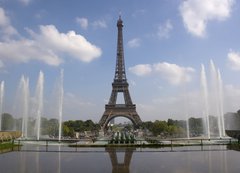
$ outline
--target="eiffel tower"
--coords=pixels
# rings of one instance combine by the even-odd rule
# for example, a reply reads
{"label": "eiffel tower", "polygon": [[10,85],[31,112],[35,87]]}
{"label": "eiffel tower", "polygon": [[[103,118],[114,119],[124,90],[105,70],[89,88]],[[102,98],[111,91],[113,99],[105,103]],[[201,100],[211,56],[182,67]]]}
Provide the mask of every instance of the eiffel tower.
{"label": "eiffel tower", "polygon": [[[122,148],[111,147],[107,147],[106,146],[105,151],[108,152],[112,165],[112,173],[129,173],[130,171],[130,167],[132,156],[136,148],[132,147]],[[124,154],[124,158],[123,163],[119,163],[118,160],[118,152],[123,152]]]}
{"label": "eiffel tower", "polygon": [[[121,16],[119,16],[119,18],[117,22],[118,33],[117,46],[117,55],[116,60],[115,75],[114,80],[112,84],[112,91],[108,104],[105,105],[105,111],[102,116],[100,121],[99,122],[100,126],[104,129],[106,129],[109,122],[116,117],[124,117],[130,119],[134,125],[136,127],[142,123],[141,119],[136,111],[136,105],[132,103],[132,102],[128,88],[129,84],[128,84],[126,76],[124,59],[123,42],[123,33],[122,35],[123,22],[121,18]],[[122,93],[124,98],[124,104],[116,104],[118,93]]]}

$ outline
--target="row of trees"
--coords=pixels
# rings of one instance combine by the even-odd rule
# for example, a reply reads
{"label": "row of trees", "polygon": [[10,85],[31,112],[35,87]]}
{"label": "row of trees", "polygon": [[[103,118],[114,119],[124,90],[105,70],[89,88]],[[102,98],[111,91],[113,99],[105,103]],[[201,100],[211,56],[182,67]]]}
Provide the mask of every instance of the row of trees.
{"label": "row of trees", "polygon": [[[184,122],[176,121],[170,119],[166,122],[167,121],[161,121],[157,120],[154,122],[149,121],[142,124],[142,128],[148,129],[151,132],[155,135],[166,134],[170,135],[183,134],[184,136]],[[100,126],[91,120],[81,121],[83,120],[68,120],[70,121],[65,121],[62,126],[63,132],[63,136],[67,136],[74,137],[75,132],[83,133],[85,131],[98,131],[100,128]],[[57,119],[48,119],[43,117],[42,119],[41,117],[41,135],[48,135],[54,137],[58,136],[59,124]],[[22,120],[23,119],[15,119],[12,115],[5,113],[2,116],[2,129],[3,131],[10,130],[21,130]],[[34,135],[36,120],[32,119],[29,119],[28,124],[28,135],[30,136],[34,136]],[[129,131],[132,127],[128,127]]]}
{"label": "row of trees", "polygon": [[175,137],[184,137],[186,136],[186,132],[185,127],[186,123],[181,121],[175,121],[171,119],[169,119],[166,121],[155,120],[154,122],[149,121],[145,122],[143,122],[143,127],[144,129],[148,129],[152,134],[153,136],[170,137],[168,136]]}
{"label": "row of trees", "polygon": [[[170,137],[186,137],[187,135],[187,122],[183,120],[175,120],[169,119],[166,121],[155,120],[154,122],[150,121],[145,122],[144,121],[142,125],[144,129],[148,129],[152,134],[153,136]],[[190,136],[200,136],[202,133],[203,135],[203,126],[202,119],[200,118],[189,118],[189,124]]]}
{"label": "row of trees", "polygon": [[[154,136],[171,137],[186,137],[186,129],[187,125],[186,121],[182,120],[177,120],[169,119],[166,121],[155,120],[154,122],[150,121],[142,122],[141,128],[149,132]],[[84,131],[99,132],[100,128],[99,124],[95,123],[91,120],[81,121],[83,120],[69,120],[62,123],[63,136],[75,137],[75,132],[84,133]],[[58,136],[59,124],[57,119],[53,119],[41,118],[41,135]],[[11,114],[4,113],[2,116],[2,130],[21,130],[22,119],[15,119]],[[189,118],[189,124],[190,136],[201,136],[204,132],[204,128],[202,118]],[[28,127],[28,132],[29,136],[34,135],[35,130],[36,126],[36,120],[32,118],[29,118]],[[217,123],[217,118],[212,116],[210,118],[211,128],[211,132],[218,132]],[[130,126],[126,129],[132,129]]]}
{"label": "row of trees", "polygon": [[[87,121],[78,120],[72,121],[74,120],[71,120],[63,122],[62,127],[62,135],[65,136],[74,137],[75,133],[76,132],[83,133],[84,131],[88,131],[95,132],[99,130],[100,126],[92,121],[93,120],[85,120]],[[41,135],[45,135],[53,137],[55,137],[59,135],[59,123],[58,119],[48,119],[42,116],[41,121]],[[11,114],[5,113],[3,114],[2,115],[2,119],[1,123],[2,131],[6,131],[17,130],[21,131],[22,129],[22,118],[18,119],[15,119]],[[35,135],[36,129],[36,120],[32,118],[29,118],[28,123],[28,136],[30,137]]]}
{"label": "row of trees", "polygon": [[91,120],[81,121],[83,120],[78,120],[72,121],[74,120],[70,120],[63,123],[63,134],[64,136],[68,136],[73,137],[76,131],[77,132],[82,133],[86,131],[90,131],[96,133],[100,130],[100,128],[99,124],[95,123]]}

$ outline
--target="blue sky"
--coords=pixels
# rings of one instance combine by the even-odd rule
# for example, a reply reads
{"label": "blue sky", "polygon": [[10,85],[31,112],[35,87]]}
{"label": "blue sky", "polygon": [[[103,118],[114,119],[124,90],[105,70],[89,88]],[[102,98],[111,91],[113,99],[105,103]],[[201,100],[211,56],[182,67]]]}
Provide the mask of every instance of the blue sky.
{"label": "blue sky", "polygon": [[44,73],[44,115],[48,117],[58,117],[51,112],[52,106],[50,102],[56,81],[60,74],[61,69],[64,69],[64,96],[63,119],[91,119],[98,123],[104,111],[104,105],[108,102],[111,92],[111,85],[114,75],[116,56],[117,30],[116,23],[120,13],[124,24],[123,32],[124,44],[125,62],[130,93],[133,101],[137,106],[137,110],[143,121],[150,120],[171,118],[176,119],[184,119],[186,112],[191,116],[201,116],[201,85],[200,81],[201,63],[205,66],[208,81],[210,87],[210,59],[214,62],[216,68],[220,70],[223,83],[224,103],[224,112],[237,111],[240,107],[240,83],[238,79],[240,68],[240,2],[235,0],[153,0],[149,1],[145,0],[123,0],[119,1],[103,0],[12,0],[0,0],[0,81],[5,81],[5,90],[3,111],[11,113],[17,116],[14,111],[16,92],[22,75],[29,77],[30,97],[33,98],[40,70]]}

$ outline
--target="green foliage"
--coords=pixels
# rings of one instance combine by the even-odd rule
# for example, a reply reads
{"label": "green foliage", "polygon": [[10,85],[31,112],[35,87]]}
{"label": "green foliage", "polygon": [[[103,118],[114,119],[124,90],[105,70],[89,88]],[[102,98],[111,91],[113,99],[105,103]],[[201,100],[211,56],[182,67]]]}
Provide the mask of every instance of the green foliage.
{"label": "green foliage", "polygon": [[64,121],[63,126],[65,129],[63,129],[63,134],[68,136],[72,136],[73,133],[76,132],[93,131],[91,132],[95,131],[97,131],[101,128],[100,127],[99,125],[94,123],[92,120],[88,120],[84,121],[80,120],[72,121],[74,120],[70,120],[65,122]]}
{"label": "green foliage", "polygon": [[172,120],[173,119],[168,119],[167,123],[169,127],[170,126],[176,125],[176,121]]}
{"label": "green foliage", "polygon": [[[81,121],[83,120],[71,120],[64,122],[62,125],[63,136],[67,136],[74,137],[75,132],[79,132],[90,131],[94,132],[99,130],[100,129],[100,125],[95,123],[91,120]],[[41,135],[47,135],[57,137],[59,133],[59,124],[58,119],[47,119],[46,117],[42,117],[41,120]],[[22,124],[22,118],[18,119],[14,119],[12,115],[7,113],[3,113],[5,114],[2,114],[2,129],[3,131],[17,129],[21,130]],[[29,116],[28,125],[29,129],[28,133],[29,137],[34,135],[34,130],[36,127],[36,120],[30,117]]]}
{"label": "green foliage", "polygon": [[3,142],[5,143],[0,143],[0,150],[8,149],[14,147],[12,146],[16,146],[11,142]]}
{"label": "green foliage", "polygon": [[183,128],[183,129],[186,128],[186,121],[182,120],[176,120],[168,119],[167,123],[169,124],[167,125],[175,125],[175,126]]}
{"label": "green foliage", "polygon": [[59,127],[59,123],[57,119],[50,119],[48,122],[48,134],[52,136],[58,136]]}
{"label": "green foliage", "polygon": [[191,117],[190,119],[189,117],[189,122],[190,136],[201,136],[199,135],[203,134],[203,125],[202,118],[195,118]]}
{"label": "green foliage", "polygon": [[163,133],[167,132],[168,128],[167,122],[165,121],[154,120],[156,121],[153,123],[152,132],[155,136],[159,135]]}
{"label": "green foliage", "polygon": [[148,129],[154,136],[169,137],[185,137],[186,133],[186,129],[182,127],[187,124],[183,121],[181,121],[169,119],[166,121],[155,120],[154,122],[149,121],[145,122],[142,123],[142,127],[145,129]]}
{"label": "green foliage", "polygon": [[[186,121],[182,120],[178,120],[168,119],[167,121],[155,120],[154,122],[150,121],[143,122],[140,128],[147,129],[155,136],[159,136],[164,138],[167,137],[186,137]],[[75,132],[79,132],[83,133],[85,131],[97,132],[100,128],[100,125],[90,120],[82,121],[84,120],[71,120],[63,122],[62,126],[63,136],[67,136],[74,137]],[[41,120],[41,134],[44,135],[54,136],[58,136],[59,124],[57,119],[49,119],[42,117]],[[5,112],[2,116],[2,129],[5,130],[21,129],[22,123],[22,118],[18,119],[14,119],[13,116]],[[198,136],[203,134],[203,123],[201,118],[189,118],[189,122],[190,136]],[[217,122],[216,117],[210,116],[211,129],[211,131],[217,131]],[[36,120],[32,118],[29,118],[29,122],[28,126],[30,127],[29,129],[34,129],[36,126]],[[127,124],[124,128],[129,131],[132,131],[132,126]],[[32,130],[27,133],[30,135],[34,135]],[[113,130],[118,126],[112,126]],[[119,131],[121,129],[115,129],[115,131]],[[240,111],[237,112],[240,114]]]}
{"label": "green foliage", "polygon": [[47,118],[43,117],[41,117],[41,135],[48,135],[49,133],[48,129],[50,125],[49,126],[49,122]]}
{"label": "green foliage", "polygon": [[63,124],[63,136],[67,136],[74,137],[74,129],[71,127],[66,126],[68,125]]}
{"label": "green foliage", "polygon": [[151,131],[152,131],[152,128],[153,122],[149,121],[145,121],[147,122],[142,122],[142,125],[141,125],[143,129],[147,129]]}
{"label": "green foliage", "polygon": [[7,113],[3,113],[2,116],[2,129],[3,131],[12,130],[14,127],[15,121],[12,115]]}

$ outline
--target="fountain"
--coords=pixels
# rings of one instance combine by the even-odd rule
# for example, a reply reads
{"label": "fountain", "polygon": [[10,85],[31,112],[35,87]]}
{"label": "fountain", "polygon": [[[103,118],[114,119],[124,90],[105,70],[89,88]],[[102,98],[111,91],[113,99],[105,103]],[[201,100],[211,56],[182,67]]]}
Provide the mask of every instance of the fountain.
{"label": "fountain", "polygon": [[22,118],[22,137],[27,138],[28,136],[28,122],[29,106],[29,79],[24,76],[22,76],[20,80],[19,86],[18,90],[20,91],[18,93],[20,94],[19,97],[20,114]]}
{"label": "fountain", "polygon": [[58,108],[59,124],[59,134],[58,138],[59,142],[61,140],[62,132],[62,119],[63,103],[63,94],[64,96],[63,84],[64,70],[62,69],[60,73],[60,79],[58,87],[58,97],[59,95],[58,102]]}
{"label": "fountain", "polygon": [[210,60],[210,82],[211,86],[212,87],[208,88],[206,75],[205,68],[203,64],[201,66],[201,82],[203,99],[203,119],[205,119],[205,129],[207,137],[210,138],[211,136],[211,131],[210,127],[212,126],[210,120],[210,115],[214,115],[217,117],[217,121],[218,135],[221,138],[225,136],[225,129],[224,120],[223,115],[224,117],[223,104],[223,86],[220,71],[219,69],[217,70],[212,60]]}
{"label": "fountain", "polygon": [[36,137],[37,135],[37,140],[41,139],[40,138],[41,132],[41,120],[43,109],[43,90],[44,86],[43,88],[44,82],[44,75],[42,71],[40,71],[39,74],[39,76],[36,88],[36,105],[37,111],[36,109],[37,117],[37,132]]}
{"label": "fountain", "polygon": [[[15,107],[16,105],[16,113],[22,118],[21,125],[17,128],[14,130],[20,130],[21,127],[21,129],[23,138],[35,138],[40,141],[41,135],[46,135],[46,132],[45,134],[41,134],[43,111],[44,105],[43,107],[44,99],[44,73],[40,70],[36,86],[34,98],[33,96],[31,100],[30,99],[29,84],[29,80],[27,77],[23,76],[21,78],[19,84],[18,90],[17,91]],[[57,82],[57,88],[53,91],[57,91],[56,96],[55,98],[57,102],[56,106],[52,107],[56,108],[57,114],[59,121],[59,140],[61,140],[62,132],[62,121],[63,99],[63,70],[61,70],[59,79]],[[31,117],[28,115],[31,113]]]}
{"label": "fountain", "polygon": [[209,116],[209,112],[208,95],[208,89],[206,76],[205,69],[204,65],[202,63],[201,68],[201,81],[202,91],[204,107],[203,110],[203,120],[205,120],[205,123],[202,124],[205,124],[205,132],[207,136],[207,138],[210,138],[210,133]]}
{"label": "fountain", "polygon": [[0,85],[0,132],[2,129],[1,124],[2,126],[2,120],[3,106],[4,91],[4,81],[2,81]]}
{"label": "fountain", "polygon": [[217,116],[218,124],[218,134],[221,139],[225,135],[224,130],[225,132],[223,117],[223,99],[222,82],[221,77],[220,70],[217,71],[214,64],[212,60],[210,60],[210,69],[212,85],[211,88],[212,95],[211,96],[211,100],[212,114]]}
{"label": "fountain", "polygon": [[219,95],[220,111],[220,120],[222,133],[223,137],[226,136],[225,131],[225,126],[224,117],[223,102],[223,84],[222,82],[220,70],[218,68],[218,77],[219,91]]}
{"label": "fountain", "polygon": [[[217,82],[217,72],[214,64],[212,60],[210,60],[210,78],[211,84],[210,93],[211,93],[210,97],[211,111],[212,115],[216,115],[214,116],[219,117],[219,107],[218,92],[218,87],[219,89]],[[220,128],[219,118],[217,120],[218,128],[218,132],[220,137],[222,136]]]}
{"label": "fountain", "polygon": [[186,88],[184,88],[184,110],[186,121],[186,129],[187,139],[191,138],[190,137],[189,121],[189,115],[188,102],[188,98],[186,90]]}

